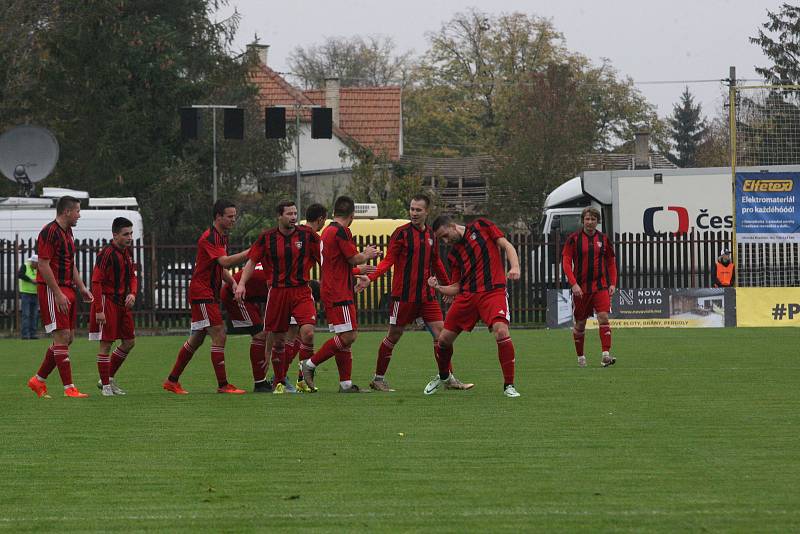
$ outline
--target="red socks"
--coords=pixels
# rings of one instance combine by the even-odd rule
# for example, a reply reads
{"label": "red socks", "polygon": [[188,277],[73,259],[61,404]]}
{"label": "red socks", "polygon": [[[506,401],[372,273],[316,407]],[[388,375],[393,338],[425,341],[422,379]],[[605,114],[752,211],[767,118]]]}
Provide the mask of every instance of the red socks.
{"label": "red socks", "polygon": [[74,383],[72,382],[71,367],[69,357],[69,349],[67,345],[52,345],[52,351],[55,363],[58,368],[61,379],[64,386],[70,386]]}
{"label": "red socks", "polygon": [[326,341],[320,349],[311,358],[311,362],[316,366],[320,364],[334,356],[338,350],[340,350],[345,346],[337,334],[334,337]]}
{"label": "red socks", "polygon": [[573,327],[573,338],[575,346],[577,356],[584,356],[584,351],[585,331],[578,332]]}
{"label": "red socks", "polygon": [[351,380],[352,366],[352,354],[350,348],[337,350],[335,356],[337,366],[339,374],[339,380],[342,382]]}
{"label": "red socks", "polygon": [[611,333],[611,329],[610,325],[599,325],[599,332],[601,343],[601,347],[603,352],[609,351],[611,347],[611,342],[612,338]]}
{"label": "red socks", "polygon": [[254,382],[260,382],[266,379],[267,364],[265,352],[265,348],[266,344],[264,340],[258,339],[251,339],[250,350],[250,359]]}
{"label": "red socks", "polygon": [[504,378],[504,384],[514,384],[515,366],[515,351],[514,346],[510,337],[497,340],[498,352],[498,356],[503,374]]}
{"label": "red socks", "polygon": [[194,354],[194,349],[186,341],[180,350],[173,368],[168,378],[173,382],[177,382],[189,361],[191,360]]}
{"label": "red socks", "polygon": [[384,338],[379,347],[375,375],[378,376],[383,376],[386,374],[392,356],[392,352],[395,345],[390,342],[388,338]]}
{"label": "red socks", "polygon": [[453,352],[453,346],[444,346],[439,343],[436,353],[437,361],[440,377],[449,375],[451,368],[451,360]]}
{"label": "red socks", "polygon": [[273,367],[273,371],[275,375],[274,380],[274,384],[276,384],[284,382],[286,377],[286,362],[284,361],[285,357],[285,346],[282,344],[274,343],[272,348],[271,359]]}
{"label": "red socks", "polygon": [[45,356],[36,375],[42,379],[46,379],[56,366],[53,351],[54,346],[52,345],[47,348]]}
{"label": "red socks", "polygon": [[214,370],[219,386],[222,387],[228,383],[226,373],[224,357],[224,347],[222,347],[211,345],[211,359]]}
{"label": "red socks", "polygon": [[121,366],[124,362],[128,355],[128,353],[124,352],[119,346],[111,353],[110,366],[110,377],[114,377]]}
{"label": "red socks", "polygon": [[99,353],[97,355],[97,366],[100,378],[102,385],[108,385],[109,383],[111,362],[110,364],[111,357],[107,354]]}

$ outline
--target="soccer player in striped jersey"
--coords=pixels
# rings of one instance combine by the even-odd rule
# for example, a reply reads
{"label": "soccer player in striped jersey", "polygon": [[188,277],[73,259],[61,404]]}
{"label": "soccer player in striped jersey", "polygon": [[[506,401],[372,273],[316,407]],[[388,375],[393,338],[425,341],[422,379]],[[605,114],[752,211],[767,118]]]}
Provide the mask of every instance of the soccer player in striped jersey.
{"label": "soccer player in striped jersey", "polygon": [[285,356],[285,337],[293,317],[300,330],[301,343],[300,354],[303,359],[313,356],[313,339],[316,320],[316,308],[308,282],[313,265],[320,262],[320,237],[311,227],[297,224],[298,212],[295,203],[291,201],[282,201],[276,206],[277,226],[262,233],[251,247],[247,263],[244,268],[240,283],[234,293],[236,300],[242,302],[246,295],[246,285],[257,263],[261,263],[272,272],[272,283],[268,293],[264,324],[264,329],[272,334],[271,360],[275,374],[273,385],[273,395],[294,392],[294,387],[288,387],[286,376],[288,363]]}
{"label": "soccer player in striped jersey", "polygon": [[165,390],[178,394],[188,394],[178,380],[189,362],[208,334],[211,338],[211,360],[218,383],[217,393],[230,394],[242,394],[246,392],[228,383],[224,358],[224,350],[226,342],[226,332],[219,304],[220,291],[223,279],[235,290],[237,284],[227,269],[245,261],[249,249],[232,255],[228,254],[228,233],[235,224],[237,212],[235,205],[229,201],[220,199],[213,206],[213,225],[203,233],[197,243],[197,253],[194,270],[189,287],[189,297],[191,309],[191,334],[178,353],[174,366],[163,386]]}
{"label": "soccer player in striped jersey", "polygon": [[[506,397],[520,397],[514,385],[515,371],[515,352],[509,331],[510,314],[506,289],[506,278],[517,281],[520,276],[519,258],[515,249],[496,225],[487,219],[479,218],[464,226],[456,224],[449,216],[441,215],[432,224],[436,237],[451,246],[448,258],[451,268],[451,284],[443,287],[435,277],[429,278],[429,284],[444,295],[456,297],[447,313],[439,340],[438,374],[425,388],[423,392],[429,396],[453,379],[449,366],[453,351],[453,342],[463,330],[472,331],[479,318],[489,327],[497,342],[498,357],[504,378],[503,392]],[[510,267],[507,274],[502,261],[501,250],[505,255]]]}
{"label": "soccer player in striped jersey", "polygon": [[339,373],[340,393],[357,393],[362,390],[351,381],[352,363],[351,345],[356,341],[358,326],[354,296],[353,267],[362,264],[380,255],[376,247],[368,245],[359,253],[349,228],[354,218],[355,208],[354,200],[343,195],[334,202],[334,218],[330,225],[323,231],[321,242],[321,295],[330,331],[335,334],[311,357],[301,361],[304,380],[312,392],[315,388],[314,378],[316,367],[331,358],[335,357]]}
{"label": "soccer player in striped jersey", "polygon": [[[433,337],[434,358],[438,361],[438,339],[443,327],[443,315],[434,290],[427,282],[434,272],[440,284],[447,286],[451,283],[439,256],[439,245],[432,229],[426,224],[431,199],[425,194],[418,194],[411,199],[409,207],[410,222],[397,228],[391,236],[386,257],[377,265],[377,270],[366,277],[371,283],[394,266],[389,311],[389,325],[387,334],[379,346],[375,374],[369,388],[378,391],[394,391],[385,379],[394,348],[403,334],[406,326],[421,318],[430,330]],[[444,386],[449,389],[468,390],[475,384],[464,384],[453,376]],[[357,291],[366,288],[369,284],[363,282],[358,284]]]}
{"label": "soccer player in striped jersey", "polygon": [[[135,342],[134,320],[131,310],[135,303],[138,286],[138,280],[130,249],[133,239],[133,223],[126,218],[118,217],[112,221],[112,242],[104,247],[98,254],[92,276],[92,291],[94,299],[90,314],[89,339],[99,341],[99,351],[97,355],[97,365],[100,378],[98,384],[103,396],[126,395],[125,391],[118,386],[114,377],[134,346]],[[113,343],[118,339],[122,341],[110,355]]]}
{"label": "soccer player in striped jersey", "polygon": [[[271,274],[259,263],[255,267],[246,285],[246,296],[242,302],[236,301],[230,286],[225,282],[221,291],[221,301],[227,312],[234,328],[247,328],[251,336],[250,348],[249,352],[254,383],[253,393],[272,393],[272,388],[266,378],[267,367],[266,352],[266,341],[268,332],[263,329],[263,318],[268,292],[268,286],[271,282]],[[240,285],[243,271],[239,270],[233,275],[233,279]]]}
{"label": "soccer player in striped jersey", "polygon": [[585,328],[587,319],[596,313],[602,350],[601,367],[607,367],[616,363],[616,358],[610,355],[611,343],[611,331],[608,315],[611,309],[611,297],[615,292],[617,281],[616,259],[612,243],[606,235],[596,229],[600,219],[600,211],[593,207],[587,207],[581,212],[582,229],[571,234],[567,239],[562,252],[562,267],[572,291],[574,322],[573,336],[579,367],[586,367],[586,360],[584,350]]}
{"label": "soccer player in striped jersey", "polygon": [[53,343],[48,348],[39,370],[28,382],[28,386],[40,397],[49,397],[46,385],[46,379],[56,366],[64,386],[64,396],[78,398],[89,397],[74,386],[69,355],[69,347],[74,339],[77,314],[77,306],[75,290],[77,288],[85,302],[92,302],[93,296],[91,292],[85,285],[75,263],[75,248],[72,230],[80,218],[80,201],[74,197],[64,196],[57,203],[55,220],[47,224],[40,233],[37,240],[37,250],[39,258],[39,267],[36,280],[41,316],[46,332],[53,334]]}

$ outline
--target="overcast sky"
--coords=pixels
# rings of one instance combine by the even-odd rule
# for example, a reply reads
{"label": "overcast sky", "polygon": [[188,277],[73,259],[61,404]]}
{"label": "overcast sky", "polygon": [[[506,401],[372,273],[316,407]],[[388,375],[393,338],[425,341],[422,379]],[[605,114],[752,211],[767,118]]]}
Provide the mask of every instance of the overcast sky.
{"label": "overcast sky", "polygon": [[[408,0],[387,2],[379,0],[285,0],[280,2],[261,0],[230,0],[230,5],[217,15],[223,19],[236,7],[243,16],[235,47],[242,50],[258,34],[261,44],[270,44],[269,61],[271,67],[282,72],[288,72],[287,57],[295,47],[319,44],[328,36],[340,37],[376,35],[393,37],[399,51],[421,54],[429,48],[426,33],[436,31],[455,14],[473,7],[491,14],[518,12],[548,17],[565,37],[567,47],[597,61],[608,57],[621,74],[631,77],[648,100],[656,105],[660,116],[668,115],[683,89],[684,83],[656,84],[646,82],[707,80],[727,78],[730,65],[736,66],[738,78],[757,78],[753,67],[768,65],[760,48],[749,43],[748,37],[754,36],[766,17],[766,10],[775,12],[785,0],[529,0],[464,1],[460,0]],[[721,103],[722,84],[690,82],[689,87],[703,105],[705,114],[713,115]]]}

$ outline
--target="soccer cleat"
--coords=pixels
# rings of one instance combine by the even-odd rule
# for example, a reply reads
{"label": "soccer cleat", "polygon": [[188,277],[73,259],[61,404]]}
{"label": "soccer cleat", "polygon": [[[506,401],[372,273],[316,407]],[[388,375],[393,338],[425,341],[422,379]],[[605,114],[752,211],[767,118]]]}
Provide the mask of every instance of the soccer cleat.
{"label": "soccer cleat", "polygon": [[265,380],[265,381],[258,382],[254,384],[254,388],[253,393],[271,393],[272,391],[271,385]]}
{"label": "soccer cleat", "polygon": [[340,384],[339,393],[366,393],[369,391],[362,391],[356,384],[352,384],[347,388],[343,388]]}
{"label": "soccer cleat", "polygon": [[217,389],[217,393],[226,394],[246,394],[245,390],[238,389],[234,385],[230,384],[225,384],[225,385]]}
{"label": "soccer cleat", "polygon": [[112,388],[110,384],[106,385],[102,385],[101,390],[101,391],[102,396],[111,397],[109,396],[114,396],[114,393]]}
{"label": "soccer cleat", "polygon": [[285,384],[279,382],[279,383],[275,384],[275,385],[272,392],[273,395],[278,395],[287,393],[286,389],[284,385]]}
{"label": "soccer cleat", "polygon": [[604,354],[601,361],[601,366],[605,368],[615,364],[617,359],[613,357],[608,354]]}
{"label": "soccer cleat", "polygon": [[377,391],[384,392],[394,392],[396,389],[391,388],[385,380],[381,379],[373,379],[369,384],[370,389]]}
{"label": "soccer cleat", "polygon": [[[125,391],[117,385],[113,377],[108,380],[114,395],[126,395]],[[103,390],[103,385],[100,379],[97,384],[98,389]]]}
{"label": "soccer cleat", "polygon": [[443,386],[444,382],[437,374],[425,387],[423,393],[426,395],[432,395]]}
{"label": "soccer cleat", "polygon": [[517,392],[513,384],[510,384],[505,387],[504,392],[503,392],[506,397],[513,398],[519,397],[521,396],[519,392]]}
{"label": "soccer cleat", "polygon": [[474,387],[474,383],[463,383],[452,374],[451,374],[449,378],[446,380],[444,382],[445,389],[462,390],[468,390]]}
{"label": "soccer cleat", "polygon": [[170,380],[166,380],[163,384],[163,389],[179,395],[186,395],[189,393],[181,385],[179,382],[171,382]]}
{"label": "soccer cleat", "polygon": [[312,368],[307,365],[308,360],[303,360],[301,363],[301,369],[305,383],[312,391],[316,391],[314,380],[315,368]]}
{"label": "soccer cleat", "polygon": [[316,389],[312,389],[308,387],[308,386],[304,380],[298,380],[295,385],[296,389],[299,393],[311,393],[316,392]]}
{"label": "soccer cleat", "polygon": [[585,368],[587,364],[585,356],[579,356],[577,359],[577,360],[579,367],[584,368]]}
{"label": "soccer cleat", "polygon": [[27,383],[28,387],[40,398],[50,398],[50,396],[48,395],[46,383],[40,380],[36,376],[32,376]]}
{"label": "soccer cleat", "polygon": [[88,394],[82,393],[76,388],[74,386],[64,390],[64,396],[68,397],[77,398],[85,398],[89,396]]}

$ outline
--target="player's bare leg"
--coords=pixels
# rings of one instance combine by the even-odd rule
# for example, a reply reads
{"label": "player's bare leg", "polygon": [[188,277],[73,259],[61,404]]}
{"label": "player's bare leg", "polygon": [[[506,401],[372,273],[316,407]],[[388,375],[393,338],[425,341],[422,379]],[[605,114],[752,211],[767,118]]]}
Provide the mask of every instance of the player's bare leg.
{"label": "player's bare leg", "polygon": [[616,363],[616,358],[610,355],[611,341],[611,329],[607,312],[598,312],[597,316],[599,327],[599,332],[601,343],[602,356],[601,361],[601,367],[608,367]]}
{"label": "player's bare leg", "polygon": [[572,333],[573,333],[573,339],[576,351],[578,364],[581,368],[586,367],[586,361],[584,349],[585,333],[586,320],[582,320],[580,321],[575,321]]}

